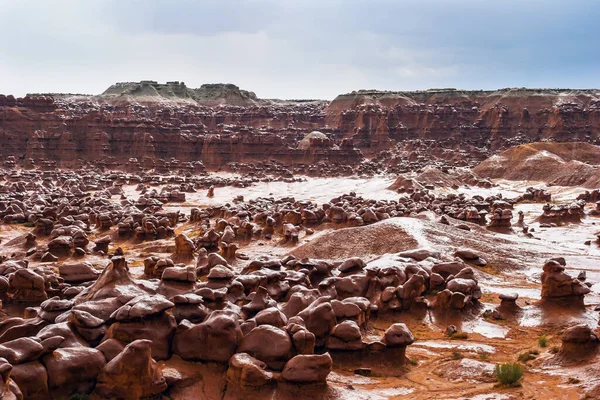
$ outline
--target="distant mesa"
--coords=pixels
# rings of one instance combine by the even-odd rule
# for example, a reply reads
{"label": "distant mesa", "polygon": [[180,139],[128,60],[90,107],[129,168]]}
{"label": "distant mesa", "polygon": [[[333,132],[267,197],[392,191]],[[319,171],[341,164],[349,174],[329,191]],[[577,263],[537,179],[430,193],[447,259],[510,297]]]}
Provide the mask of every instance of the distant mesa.
{"label": "distant mesa", "polygon": [[546,99],[553,99],[564,96],[571,98],[580,96],[587,97],[600,95],[600,89],[567,89],[535,88],[507,88],[492,90],[467,90],[452,88],[431,88],[433,89],[408,91],[368,90],[362,89],[339,95],[332,101],[331,105],[333,109],[341,108],[361,104],[380,104],[387,107],[391,104],[438,103],[451,103],[464,100],[485,102],[512,99],[538,99],[542,101]]}
{"label": "distant mesa", "polygon": [[433,94],[447,94],[460,96],[481,95],[513,95],[517,96],[532,95],[587,94],[595,94],[600,93],[600,89],[580,89],[558,88],[528,88],[522,87],[520,88],[505,88],[489,90],[477,89],[479,90],[469,90],[453,88],[433,88],[422,90],[396,91],[372,89],[362,89],[353,91],[349,93],[341,94],[338,96],[355,96],[359,95],[382,96],[388,96],[397,95],[411,97],[427,96]]}
{"label": "distant mesa", "polygon": [[169,81],[163,84],[152,80],[143,80],[139,82],[122,82],[112,85],[98,97],[109,100],[122,99],[129,101],[134,100],[140,102],[153,102],[157,101],[176,102],[185,102],[202,104],[207,105],[215,105],[224,104],[242,106],[254,105],[260,101],[254,92],[242,90],[236,85],[219,83],[215,84],[204,84],[199,88],[193,89],[186,86],[184,82],[174,81]]}
{"label": "distant mesa", "polygon": [[[431,88],[426,90],[398,91],[371,89],[362,89],[339,95],[329,103],[329,112],[336,112],[357,106],[373,104],[385,107],[391,107],[421,104],[454,104],[458,102],[486,103],[525,102],[530,106],[536,103],[542,104],[551,103],[564,104],[586,98],[597,98],[600,94],[600,89],[521,88],[506,88],[491,90],[468,90],[453,88]],[[94,99],[117,104],[125,104],[130,102],[145,103],[164,103],[193,104],[210,106],[227,105],[246,107],[246,106],[295,103],[310,103],[324,101],[317,99],[290,99],[258,98],[254,92],[241,89],[236,84],[226,83],[203,84],[198,88],[189,88],[183,81],[168,81],[164,84],[154,80],[142,80],[138,82],[119,82],[112,85],[100,95],[49,92],[45,93],[29,93],[26,97],[51,97],[55,99],[74,100]]]}

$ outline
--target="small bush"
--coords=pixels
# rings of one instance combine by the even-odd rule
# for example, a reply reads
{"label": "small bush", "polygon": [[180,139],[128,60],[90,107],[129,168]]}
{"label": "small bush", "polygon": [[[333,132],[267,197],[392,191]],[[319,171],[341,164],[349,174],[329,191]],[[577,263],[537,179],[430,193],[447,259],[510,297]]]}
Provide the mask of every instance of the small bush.
{"label": "small bush", "polygon": [[24,225],[26,227],[35,227],[35,224],[32,222],[25,222]]}
{"label": "small bush", "polygon": [[463,356],[461,352],[457,350],[454,350],[452,354],[454,360],[459,360],[463,358]]}
{"label": "small bush", "polygon": [[488,355],[489,356],[487,352],[483,352],[479,353],[479,358],[484,361],[488,359]]}
{"label": "small bush", "polygon": [[464,332],[456,332],[451,335],[451,339],[466,339],[468,338],[468,334]]}
{"label": "small bush", "polygon": [[538,345],[543,348],[547,347],[548,343],[548,339],[547,336],[543,335],[538,338]]}
{"label": "small bush", "polygon": [[559,352],[560,350],[561,349],[557,346],[554,346],[549,350],[551,354],[555,354]]}
{"label": "small bush", "polygon": [[496,365],[495,370],[495,374],[500,384],[504,386],[512,387],[519,386],[519,381],[523,375],[523,368],[520,364],[516,363],[505,363]]}
{"label": "small bush", "polygon": [[571,384],[577,384],[581,383],[581,380],[577,378],[571,377],[568,378],[568,383]]}
{"label": "small bush", "polygon": [[535,359],[537,354],[533,351],[529,350],[520,354],[518,357],[518,361],[525,363],[528,361]]}
{"label": "small bush", "polygon": [[410,365],[416,366],[418,365],[418,361],[417,360],[413,358],[414,359],[409,359],[409,362],[412,364]]}

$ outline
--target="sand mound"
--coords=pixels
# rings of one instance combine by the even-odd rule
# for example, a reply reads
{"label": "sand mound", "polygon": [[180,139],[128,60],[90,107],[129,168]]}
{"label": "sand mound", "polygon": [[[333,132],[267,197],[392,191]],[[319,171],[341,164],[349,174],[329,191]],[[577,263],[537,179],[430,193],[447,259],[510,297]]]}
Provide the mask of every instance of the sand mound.
{"label": "sand mound", "polygon": [[600,188],[600,168],[597,168],[595,172],[587,179],[584,185],[587,188]]}
{"label": "sand mound", "polygon": [[401,225],[394,222],[395,218],[366,226],[344,228],[330,232],[326,232],[289,253],[299,258],[307,257],[321,259],[341,259],[360,255],[366,257],[380,255],[388,253],[395,253],[419,247],[417,240]]}
{"label": "sand mound", "polygon": [[450,187],[454,185],[460,185],[461,183],[460,179],[455,175],[448,173],[442,171],[437,168],[430,166],[424,168],[422,172],[417,175],[416,180],[423,184],[430,184],[438,186]]}
{"label": "sand mound", "polygon": [[456,175],[457,174],[446,173],[435,167],[431,166],[426,166],[421,173],[409,173],[400,175],[392,185],[387,189],[396,190],[403,186],[406,189],[410,188],[417,189],[421,189],[426,185],[433,185],[439,187],[447,187],[460,186],[465,183],[462,176]]}
{"label": "sand mound", "polygon": [[541,142],[517,146],[489,158],[472,170],[480,177],[497,179],[543,181],[556,185],[567,186],[581,185],[592,188],[598,180],[598,163],[600,163],[600,147],[580,142],[559,143],[551,142]]}
{"label": "sand mound", "polygon": [[390,190],[397,190],[401,188],[408,189],[422,190],[425,187],[421,183],[417,182],[415,174],[407,173],[409,174],[403,174],[399,176],[388,188]]}
{"label": "sand mound", "polygon": [[417,218],[398,217],[381,221],[371,225],[328,231],[317,236],[310,241],[289,253],[299,258],[307,257],[332,260],[360,256],[366,261],[387,253],[394,253],[417,248],[433,248],[442,253],[452,253],[458,248],[469,248],[481,254],[488,261],[488,265],[500,270],[516,270],[528,268],[538,269],[548,258],[567,255],[575,262],[575,260],[565,247],[558,246],[551,249],[536,239],[526,239],[512,235],[497,235],[482,227],[470,223],[471,231],[466,231],[451,225],[440,224],[437,220],[439,217],[432,213],[423,213]]}
{"label": "sand mound", "polygon": [[598,177],[600,172],[600,168],[595,167],[578,161],[569,161],[552,173],[552,179],[550,182],[551,185],[564,186],[574,186],[597,187],[597,183],[590,186],[590,181],[594,176]]}

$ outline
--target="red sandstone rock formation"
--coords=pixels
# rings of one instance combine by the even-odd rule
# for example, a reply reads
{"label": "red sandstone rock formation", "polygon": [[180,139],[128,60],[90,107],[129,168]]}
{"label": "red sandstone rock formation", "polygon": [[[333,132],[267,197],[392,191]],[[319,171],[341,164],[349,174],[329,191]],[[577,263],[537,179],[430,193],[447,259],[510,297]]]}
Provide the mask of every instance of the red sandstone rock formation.
{"label": "red sandstone rock formation", "polygon": [[[356,166],[367,156],[377,156],[395,165],[404,157],[414,164],[425,163],[433,157],[448,160],[455,165],[465,165],[474,154],[480,161],[486,157],[489,149],[496,151],[510,145],[540,140],[599,142],[600,100],[594,99],[592,91],[512,90],[463,92],[450,90],[415,92],[356,92],[339,96],[329,104],[324,101],[283,101],[261,100],[252,93],[241,90],[233,85],[205,85],[198,89],[190,89],[178,81],[164,84],[149,81],[113,85],[101,96],[33,95],[22,98],[0,95],[0,156],[16,158],[5,161],[48,168],[75,166],[88,161],[111,167],[150,168],[169,170],[196,170],[195,162],[200,161],[209,168],[219,168],[229,163],[263,163],[270,159],[291,166],[299,164],[313,165],[320,161]],[[310,146],[298,146],[303,138],[314,129],[323,132],[327,139],[309,142]],[[395,147],[393,143],[402,143],[402,149],[409,157],[386,152]]]}
{"label": "red sandstone rock formation", "polygon": [[524,89],[506,89],[495,91],[462,91],[445,89],[416,92],[394,92],[360,91],[338,96],[326,109],[326,123],[341,135],[348,136],[356,135],[362,138],[376,138],[376,142],[388,137],[397,141],[417,138],[428,139],[450,139],[490,145],[492,149],[503,148],[507,139],[514,144],[549,139],[560,141],[591,141],[600,139],[595,129],[600,113],[600,101],[592,90],[587,91]]}

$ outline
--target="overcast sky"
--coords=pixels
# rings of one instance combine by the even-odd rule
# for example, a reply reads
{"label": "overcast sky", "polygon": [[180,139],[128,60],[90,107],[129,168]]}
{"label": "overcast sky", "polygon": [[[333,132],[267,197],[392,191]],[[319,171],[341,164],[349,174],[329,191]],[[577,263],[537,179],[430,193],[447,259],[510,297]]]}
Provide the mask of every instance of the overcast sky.
{"label": "overcast sky", "polygon": [[184,80],[189,87],[198,87],[203,83],[227,82],[255,92],[261,98],[333,98],[338,94],[360,89],[408,90],[447,87],[470,89],[491,89],[507,87],[549,87],[600,88],[600,1],[594,0],[248,0],[0,0],[0,93],[22,95],[29,92],[63,92],[99,94],[114,82],[150,79],[159,81]]}

